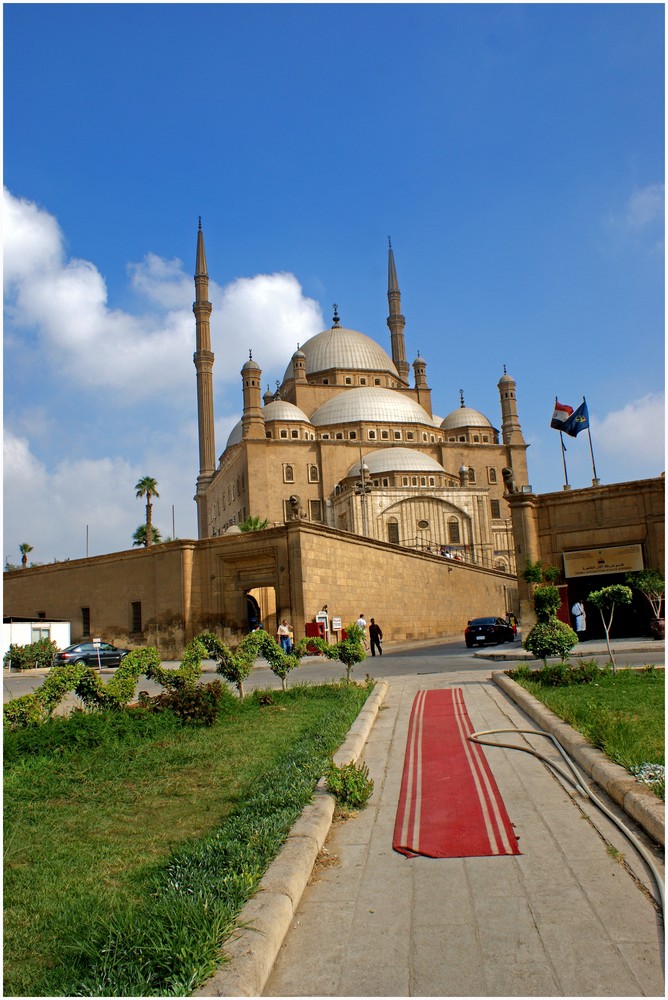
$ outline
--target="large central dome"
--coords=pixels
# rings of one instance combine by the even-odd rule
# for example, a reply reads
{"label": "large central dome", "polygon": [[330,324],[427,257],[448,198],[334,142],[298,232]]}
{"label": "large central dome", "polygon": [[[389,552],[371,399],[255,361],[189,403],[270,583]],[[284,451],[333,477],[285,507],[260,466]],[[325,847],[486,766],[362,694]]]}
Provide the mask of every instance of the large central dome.
{"label": "large central dome", "polygon": [[421,424],[433,427],[432,419],[422,407],[413,399],[396,391],[380,387],[360,387],[343,391],[320,406],[312,416],[311,421],[316,426],[325,426],[329,424],[372,422],[408,424]]}
{"label": "large central dome", "polygon": [[[398,378],[398,372],[390,357],[382,347],[363,333],[337,325],[316,335],[300,346],[306,359],[305,368],[307,377],[332,369],[380,372],[387,372]],[[292,361],[285,370],[284,381],[293,377]]]}

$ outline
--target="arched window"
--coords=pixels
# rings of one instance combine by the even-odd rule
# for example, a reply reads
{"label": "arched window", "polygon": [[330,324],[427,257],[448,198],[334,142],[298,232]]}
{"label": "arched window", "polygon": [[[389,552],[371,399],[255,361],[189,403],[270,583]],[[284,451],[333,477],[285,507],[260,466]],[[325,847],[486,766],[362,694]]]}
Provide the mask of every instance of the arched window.
{"label": "arched window", "polygon": [[294,469],[292,465],[287,464],[283,466],[284,478],[284,482],[289,483],[294,483]]}
{"label": "arched window", "polygon": [[399,542],[399,528],[398,521],[394,518],[389,520],[387,525],[388,537],[388,542],[396,544],[400,543]]}
{"label": "arched window", "polygon": [[448,537],[450,544],[460,544],[460,528],[458,519],[455,517],[451,517],[448,522]]}
{"label": "arched window", "polygon": [[309,465],[308,470],[308,476],[309,482],[316,483],[319,481],[319,471],[318,466],[314,465]]}
{"label": "arched window", "polygon": [[475,484],[476,480],[476,474],[474,468],[469,466],[468,471],[468,475],[469,483],[474,484]]}

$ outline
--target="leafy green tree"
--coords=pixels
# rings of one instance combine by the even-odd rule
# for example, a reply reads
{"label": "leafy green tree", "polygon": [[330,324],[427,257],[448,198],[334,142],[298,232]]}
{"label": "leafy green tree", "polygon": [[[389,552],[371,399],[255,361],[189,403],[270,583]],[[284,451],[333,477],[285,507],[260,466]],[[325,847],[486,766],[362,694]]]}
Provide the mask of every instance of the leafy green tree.
{"label": "leafy green tree", "polygon": [[28,553],[33,552],[33,547],[28,543],[21,543],[19,546],[19,551],[21,552],[22,558],[21,560],[23,568],[27,567],[28,559]]}
{"label": "leafy green tree", "polygon": [[152,510],[151,497],[160,497],[157,489],[158,483],[153,477],[145,476],[138,481],[135,487],[137,499],[146,496],[146,531],[144,544],[147,547],[153,544],[152,521]]}
{"label": "leafy green tree", "polygon": [[[146,525],[142,523],[135,531],[133,535],[133,546],[146,546]],[[158,544],[162,542],[162,538],[159,529],[152,525],[151,527],[152,539],[152,544]]]}
{"label": "leafy green tree", "polygon": [[558,588],[548,585],[537,586],[534,595],[534,605],[537,621],[524,640],[523,647],[542,660],[547,668],[547,657],[559,656],[563,662],[579,639],[571,627],[558,619],[556,613],[561,602]]}
{"label": "leafy green tree", "polygon": [[641,571],[628,574],[626,578],[626,584],[644,595],[651,607],[655,619],[661,618],[661,613],[665,592],[665,580],[663,574],[657,569],[646,569]]}
{"label": "leafy green tree", "polygon": [[266,529],[269,525],[268,519],[262,519],[257,516],[251,516],[240,522],[238,526],[241,532],[251,532],[260,531]]}
{"label": "leafy green tree", "polygon": [[610,643],[610,633],[616,604],[632,604],[632,591],[627,585],[615,584],[590,593],[588,599],[593,605],[599,609],[606,635],[606,642],[614,673],[616,669],[616,663]]}

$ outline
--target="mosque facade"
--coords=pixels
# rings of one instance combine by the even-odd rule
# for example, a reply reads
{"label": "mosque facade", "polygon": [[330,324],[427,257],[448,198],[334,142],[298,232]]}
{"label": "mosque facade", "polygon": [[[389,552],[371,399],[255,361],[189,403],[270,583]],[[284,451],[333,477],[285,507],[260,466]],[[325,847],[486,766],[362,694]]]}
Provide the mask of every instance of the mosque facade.
{"label": "mosque facade", "polygon": [[208,276],[203,233],[200,222],[197,243],[194,303],[200,468],[195,495],[200,540],[236,532],[248,517],[257,517],[273,526],[297,520],[317,523],[379,541],[436,554],[512,574],[517,572],[508,494],[521,491],[528,482],[525,443],[519,421],[515,380],[504,370],[497,385],[500,408],[500,430],[483,413],[466,405],[460,389],[460,406],[444,418],[433,415],[426,360],[418,355],[410,366],[407,361],[401,300],[393,249],[388,253],[389,352],[367,335],[342,325],[335,305],[332,326],[297,347],[275,392],[262,391],[261,361],[250,356],[241,368],[240,419],[232,430],[221,455],[215,460],[214,420]]}

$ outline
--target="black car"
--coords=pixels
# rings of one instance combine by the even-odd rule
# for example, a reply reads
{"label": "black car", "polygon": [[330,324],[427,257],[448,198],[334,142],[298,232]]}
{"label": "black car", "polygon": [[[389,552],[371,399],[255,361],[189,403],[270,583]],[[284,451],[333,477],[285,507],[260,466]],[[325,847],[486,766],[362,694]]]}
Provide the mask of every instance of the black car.
{"label": "black car", "polygon": [[97,643],[89,642],[81,642],[67,647],[53,656],[53,666],[60,666],[72,663],[83,663],[92,667],[118,667],[130,650],[118,648],[111,644],[104,642]]}
{"label": "black car", "polygon": [[476,645],[483,645],[487,643],[493,643],[497,644],[514,641],[516,637],[513,628],[501,617],[481,617],[469,621],[464,634],[466,646],[470,648]]}

